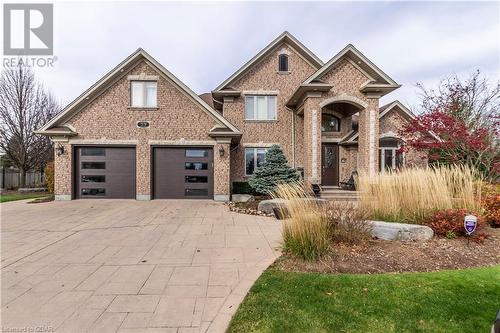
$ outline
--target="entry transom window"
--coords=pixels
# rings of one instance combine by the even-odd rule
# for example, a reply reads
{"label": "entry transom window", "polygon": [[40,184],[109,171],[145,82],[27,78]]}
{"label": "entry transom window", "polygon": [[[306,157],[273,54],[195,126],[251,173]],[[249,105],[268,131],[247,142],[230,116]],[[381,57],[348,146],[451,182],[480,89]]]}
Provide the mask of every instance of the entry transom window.
{"label": "entry transom window", "polygon": [[337,117],[330,114],[322,114],[322,118],[321,131],[324,132],[339,132],[340,130],[340,119]]}
{"label": "entry transom window", "polygon": [[288,55],[284,54],[280,54],[278,58],[278,70],[281,72],[288,72],[289,70],[288,59]]}
{"label": "entry transom window", "polygon": [[254,96],[245,96],[245,120],[276,120],[277,98],[276,96],[263,96],[258,95]]}
{"label": "entry transom window", "polygon": [[252,175],[257,167],[261,166],[265,161],[265,158],[267,150],[266,148],[246,148],[245,151],[245,175]]}
{"label": "entry transom window", "polygon": [[131,81],[131,107],[157,107],[157,82],[153,81]]}

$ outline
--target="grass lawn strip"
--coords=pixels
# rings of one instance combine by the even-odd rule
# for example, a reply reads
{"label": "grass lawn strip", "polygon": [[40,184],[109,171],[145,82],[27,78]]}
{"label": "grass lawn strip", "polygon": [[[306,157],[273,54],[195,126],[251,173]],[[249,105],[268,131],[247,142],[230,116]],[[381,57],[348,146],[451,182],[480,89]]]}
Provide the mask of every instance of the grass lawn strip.
{"label": "grass lawn strip", "polygon": [[485,268],[424,273],[380,274],[371,275],[363,274],[329,274],[284,272],[271,267],[257,280],[232,320],[229,332],[404,332],[489,332],[491,325],[500,306],[500,266]]}
{"label": "grass lawn strip", "polygon": [[14,194],[10,194],[0,195],[0,201],[1,203],[5,202],[21,200],[36,198],[48,196],[50,195],[47,193],[12,193]]}

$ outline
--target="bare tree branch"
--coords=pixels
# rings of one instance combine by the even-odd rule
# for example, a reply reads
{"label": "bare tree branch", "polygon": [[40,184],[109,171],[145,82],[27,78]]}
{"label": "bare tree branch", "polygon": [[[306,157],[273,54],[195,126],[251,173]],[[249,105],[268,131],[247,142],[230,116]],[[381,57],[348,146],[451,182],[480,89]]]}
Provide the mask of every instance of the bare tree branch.
{"label": "bare tree branch", "polygon": [[19,65],[13,69],[3,69],[0,79],[0,149],[9,161],[21,171],[21,186],[24,186],[24,176],[26,172],[42,166],[50,158],[52,147],[50,141],[47,137],[33,133],[60,111],[60,107],[51,94],[45,91],[41,84],[36,82],[34,74],[30,68]]}

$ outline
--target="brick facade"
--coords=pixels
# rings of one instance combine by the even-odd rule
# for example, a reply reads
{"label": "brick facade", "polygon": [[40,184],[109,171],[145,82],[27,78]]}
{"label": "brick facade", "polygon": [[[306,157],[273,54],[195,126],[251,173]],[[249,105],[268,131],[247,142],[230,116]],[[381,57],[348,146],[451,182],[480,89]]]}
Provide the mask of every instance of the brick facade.
{"label": "brick facade", "polygon": [[[272,52],[257,63],[242,77],[230,86],[242,92],[242,96],[236,98],[231,102],[225,102],[223,108],[223,115],[243,133],[241,138],[240,145],[231,152],[231,181],[246,181],[248,177],[245,177],[244,154],[245,147],[266,147],[270,144],[276,143],[281,146],[290,164],[297,166],[302,166],[302,159],[300,155],[303,150],[297,148],[294,155],[292,150],[293,132],[293,111],[286,109],[285,104],[300,83],[315,72],[314,68],[298,55],[293,48],[283,44],[277,46]],[[251,95],[254,91],[260,94],[273,94],[277,93],[277,121],[245,121],[244,93]],[[277,60],[280,53],[287,53],[290,73],[278,73]],[[303,136],[296,132],[295,139],[297,147],[303,147]],[[297,129],[302,124],[296,124]]]}
{"label": "brick facade", "polygon": [[[379,165],[379,138],[391,134],[397,136],[402,125],[409,117],[396,107],[379,120],[379,99],[382,94],[362,92],[362,87],[374,80],[371,76],[349,57],[341,57],[323,70],[321,64],[304,55],[301,45],[282,41],[274,45],[226,86],[233,94],[221,98],[223,119],[214,109],[214,104],[202,106],[185,87],[152,62],[141,58],[126,70],[121,70],[112,83],[107,85],[99,95],[92,99],[72,116],[56,124],[73,130],[78,134],[69,138],[52,134],[52,139],[64,148],[65,154],[55,157],[55,191],[58,199],[70,199],[72,194],[72,179],[73,147],[77,144],[130,145],[136,147],[136,193],[138,199],[151,199],[151,158],[153,146],[208,146],[214,149],[214,199],[227,200],[232,182],[249,180],[245,175],[245,148],[268,147],[273,144],[280,144],[291,166],[304,169],[304,179],[306,183],[322,183],[322,143],[339,143],[339,181],[346,181],[354,170],[371,173],[377,172]],[[130,81],[131,77],[157,77],[157,109],[130,108]],[[277,95],[277,119],[266,121],[245,120],[245,95]],[[310,90],[302,94],[294,107],[286,107],[289,101],[314,73],[316,82],[328,86],[328,90]],[[340,131],[321,133],[322,114],[333,114],[340,119]],[[426,153],[410,150],[405,156],[408,165],[423,166],[427,163]],[[278,72],[278,58],[280,54],[288,54],[289,72]],[[357,140],[348,142],[356,131],[353,127],[353,114],[357,115]],[[151,127],[145,128],[137,127],[137,121],[148,121]],[[210,93],[203,97],[211,103]],[[214,128],[221,131],[215,136]]]}
{"label": "brick facade", "polygon": [[[187,145],[191,143],[197,145],[214,146],[214,185],[215,195],[229,195],[229,182],[227,178],[229,167],[229,158],[219,158],[217,151],[219,145],[223,145],[226,151],[230,151],[227,143],[219,143],[208,136],[208,132],[217,122],[197,105],[172,82],[163,76],[159,76],[157,86],[157,109],[140,109],[130,108],[130,82],[127,75],[158,75],[158,71],[144,61],[140,61],[132,70],[123,74],[121,78],[107,89],[86,107],[68,120],[66,124],[76,129],[79,135],[66,142],[62,142],[67,153],[55,157],[55,170],[56,176],[55,193],[60,196],[71,197],[72,152],[71,145],[76,144],[101,144],[114,145],[131,144],[136,147],[136,193],[138,199],[149,199],[151,195],[151,166],[152,142],[156,145]],[[140,128],[136,125],[138,121],[150,121],[150,128]]]}

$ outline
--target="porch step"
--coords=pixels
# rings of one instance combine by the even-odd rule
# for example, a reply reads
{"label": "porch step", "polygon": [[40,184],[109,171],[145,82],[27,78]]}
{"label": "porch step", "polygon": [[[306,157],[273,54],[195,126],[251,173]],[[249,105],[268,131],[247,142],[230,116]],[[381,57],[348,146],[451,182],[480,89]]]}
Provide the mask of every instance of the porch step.
{"label": "porch step", "polygon": [[339,188],[327,187],[322,186],[322,190],[320,194],[320,198],[335,201],[358,201],[359,199],[359,192],[355,191],[349,191],[343,190]]}

